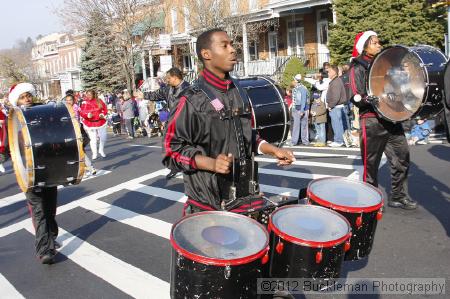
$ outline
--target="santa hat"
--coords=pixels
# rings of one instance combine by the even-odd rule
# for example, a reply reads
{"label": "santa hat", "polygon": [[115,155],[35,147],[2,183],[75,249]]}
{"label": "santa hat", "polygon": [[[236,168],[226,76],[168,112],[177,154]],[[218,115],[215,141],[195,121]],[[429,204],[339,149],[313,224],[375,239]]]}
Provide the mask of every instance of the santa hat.
{"label": "santa hat", "polygon": [[352,57],[356,57],[363,53],[364,48],[364,45],[368,39],[372,36],[377,36],[377,33],[373,31],[367,31],[363,32],[360,32],[357,34],[355,38],[353,50]]}
{"label": "santa hat", "polygon": [[33,95],[34,96],[37,94],[33,85],[29,83],[20,83],[10,87],[8,99],[10,103],[14,106],[16,106],[19,98],[22,94],[27,92]]}

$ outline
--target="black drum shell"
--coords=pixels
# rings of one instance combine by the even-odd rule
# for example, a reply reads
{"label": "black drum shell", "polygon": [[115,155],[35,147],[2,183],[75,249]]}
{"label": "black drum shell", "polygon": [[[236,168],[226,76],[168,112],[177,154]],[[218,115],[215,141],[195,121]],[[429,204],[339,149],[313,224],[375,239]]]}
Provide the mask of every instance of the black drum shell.
{"label": "black drum shell", "polygon": [[257,292],[257,279],[267,277],[267,272],[264,272],[268,264],[263,265],[261,257],[246,264],[236,265],[230,266],[230,275],[228,279],[225,278],[226,266],[209,265],[194,261],[183,256],[174,249],[172,249],[172,268],[170,280],[170,293],[172,299],[198,298],[199,299],[241,299],[263,298]]}
{"label": "black drum shell", "polygon": [[[319,283],[334,278],[340,277],[342,263],[344,259],[344,250],[345,242],[329,247],[318,248],[305,245],[296,244],[281,238],[272,231],[271,236],[270,274],[271,278],[310,278]],[[275,248],[280,240],[283,242],[283,249],[280,255]],[[316,253],[322,251],[322,259],[320,263],[316,263]]]}
{"label": "black drum shell", "polygon": [[[345,212],[341,210],[335,209],[325,206],[321,205],[313,200],[314,199],[309,198],[309,202],[314,205],[325,207],[337,212],[346,218],[350,224],[352,229],[352,235],[350,239],[350,248],[345,254],[345,260],[358,260],[366,257],[370,254],[374,240],[376,228],[378,222],[377,218],[378,210],[370,212],[362,212],[358,213],[354,212]],[[362,222],[359,228],[356,223],[359,216],[363,217],[362,218]]]}
{"label": "black drum shell", "polygon": [[271,79],[264,77],[251,77],[237,80],[240,86],[244,91],[251,103],[255,120],[256,129],[261,137],[263,139],[270,143],[273,143],[279,145],[286,141],[289,131],[290,119],[288,109],[283,97],[283,93],[278,86],[277,87]]}
{"label": "black drum shell", "polygon": [[[39,123],[35,125],[28,125],[28,129],[30,134],[33,150],[35,168],[35,185],[45,181],[45,186],[52,186],[63,185],[71,183],[77,178],[79,170],[79,163],[70,164],[69,161],[78,161],[79,157],[77,141],[70,114],[64,105],[41,105],[29,109],[25,109],[23,113],[27,123],[34,121]],[[39,169],[40,166],[44,166],[44,169]]]}

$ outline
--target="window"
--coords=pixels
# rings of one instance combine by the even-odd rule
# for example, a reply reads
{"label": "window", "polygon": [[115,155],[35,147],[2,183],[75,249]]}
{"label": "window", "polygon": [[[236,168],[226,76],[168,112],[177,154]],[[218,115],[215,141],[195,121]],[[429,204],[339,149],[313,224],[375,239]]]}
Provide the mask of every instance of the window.
{"label": "window", "polygon": [[301,20],[295,20],[297,21],[292,21],[288,22],[288,32],[287,41],[288,49],[287,47],[288,53],[288,55],[303,55],[304,53],[304,32],[303,21]]}
{"label": "window", "polygon": [[257,0],[249,0],[249,9],[250,11],[258,9],[257,8]]}
{"label": "window", "polygon": [[248,45],[249,59],[250,61],[257,60],[259,59],[258,55],[257,46],[257,42],[255,41],[250,41]]}
{"label": "window", "polygon": [[270,32],[268,33],[269,49],[269,58],[271,59],[276,57],[277,55],[277,47],[278,49],[277,41],[277,32]]}
{"label": "window", "polygon": [[184,55],[183,58],[183,63],[184,69],[188,70],[192,70],[192,64],[191,57],[187,55]]}
{"label": "window", "polygon": [[238,13],[238,0],[231,0],[230,3],[230,10],[232,15],[234,15]]}
{"label": "window", "polygon": [[172,33],[178,33],[178,24],[177,15],[177,11],[174,7],[171,11],[172,27]]}
{"label": "window", "polygon": [[322,22],[318,22],[318,40],[320,44],[326,45],[328,41],[328,22],[326,21],[320,21]]}

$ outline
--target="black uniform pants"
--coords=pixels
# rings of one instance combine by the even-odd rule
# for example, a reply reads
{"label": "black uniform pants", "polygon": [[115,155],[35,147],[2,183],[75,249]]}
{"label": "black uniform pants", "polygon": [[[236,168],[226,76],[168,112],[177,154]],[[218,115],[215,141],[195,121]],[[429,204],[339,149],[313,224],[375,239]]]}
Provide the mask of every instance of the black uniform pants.
{"label": "black uniform pants", "polygon": [[58,227],[55,219],[57,204],[57,187],[47,187],[43,188],[36,188],[31,191],[25,193],[32,218],[33,223],[35,230],[35,244],[37,256],[41,256],[51,252],[55,249],[54,241],[58,234]]}
{"label": "black uniform pants", "polygon": [[408,198],[408,194],[407,179],[410,161],[409,149],[402,125],[399,123],[395,124],[384,120],[373,117],[366,118],[361,117],[360,147],[364,165],[364,181],[378,188],[378,170],[383,152],[384,152],[390,165],[391,175],[391,184],[392,188],[390,198],[390,200],[398,200]]}

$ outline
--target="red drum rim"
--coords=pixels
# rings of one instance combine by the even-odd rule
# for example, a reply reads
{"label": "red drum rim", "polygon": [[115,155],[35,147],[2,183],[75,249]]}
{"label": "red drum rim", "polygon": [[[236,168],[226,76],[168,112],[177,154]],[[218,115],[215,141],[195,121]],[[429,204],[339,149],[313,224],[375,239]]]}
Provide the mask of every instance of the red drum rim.
{"label": "red drum rim", "polygon": [[[338,211],[352,213],[365,213],[377,211],[383,207],[384,201],[382,193],[379,189],[365,182],[350,180],[346,178],[336,177],[326,177],[324,178],[316,179],[309,182],[307,189],[307,197],[320,205],[324,207],[330,208]],[[380,203],[372,206],[364,207],[353,207],[340,205],[333,203],[321,198],[313,193],[310,189],[311,185],[317,182],[323,180],[342,180],[360,183],[370,188],[374,191],[379,194],[381,199]]]}
{"label": "red drum rim", "polygon": [[[337,239],[328,241],[314,241],[301,239],[290,235],[281,231],[273,224],[272,219],[272,215],[284,209],[288,209],[292,207],[292,205],[289,206],[286,206],[279,208],[273,213],[270,215],[269,220],[268,227],[269,231],[273,231],[275,235],[276,235],[285,240],[298,245],[302,245],[315,248],[333,247],[341,244],[348,240],[352,235],[351,231],[352,227],[348,220],[340,214],[332,210],[327,210],[333,213],[339,217],[347,223],[348,227],[348,233],[341,237]],[[323,207],[318,207],[323,209]]]}
{"label": "red drum rim", "polygon": [[230,213],[232,212],[218,211],[206,211],[204,212],[200,212],[189,215],[182,218],[173,224],[170,235],[170,242],[173,248],[181,255],[193,261],[208,265],[221,266],[231,266],[247,264],[265,256],[269,250],[269,235],[267,231],[264,226],[253,219],[243,215],[232,213],[234,216],[245,218],[260,227],[266,236],[266,241],[263,249],[256,253],[245,257],[234,259],[226,259],[212,258],[203,256],[187,251],[177,244],[173,237],[173,232],[177,225],[189,218],[193,217],[197,217],[203,214],[219,214]]}

